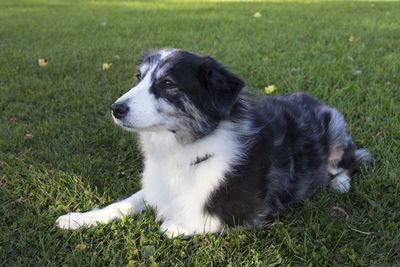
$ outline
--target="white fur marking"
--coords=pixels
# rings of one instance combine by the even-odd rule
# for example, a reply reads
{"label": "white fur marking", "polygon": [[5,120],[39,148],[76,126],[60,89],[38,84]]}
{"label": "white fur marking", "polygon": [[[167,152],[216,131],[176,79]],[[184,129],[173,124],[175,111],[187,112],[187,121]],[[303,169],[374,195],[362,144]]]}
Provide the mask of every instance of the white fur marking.
{"label": "white fur marking", "polygon": [[331,180],[330,185],[333,190],[339,193],[344,193],[348,192],[351,186],[350,183],[350,177],[345,173],[347,172],[341,172],[341,173],[337,175],[334,179]]}
{"label": "white fur marking", "polygon": [[[157,219],[163,221],[161,229],[169,237],[181,234],[188,235],[219,231],[223,224],[218,218],[205,213],[204,206],[211,194],[223,181],[225,172],[229,170],[231,165],[237,163],[241,155],[240,148],[236,141],[235,132],[231,129],[232,123],[223,122],[212,134],[188,145],[179,144],[171,132],[141,132],[140,136],[145,157],[145,167],[142,181],[146,203],[156,208]],[[191,165],[195,159],[206,154],[214,154],[211,158],[196,165]]]}
{"label": "white fur marking", "polygon": [[92,226],[98,224],[98,223],[103,224],[108,223],[114,219],[120,219],[124,216],[132,214],[136,214],[146,209],[143,197],[143,190],[141,190],[126,199],[112,204],[104,208],[100,209],[94,209],[90,211],[82,213],[69,213],[65,215],[59,217],[56,222],[57,226],[63,229],[75,229],[79,228],[83,226]]}

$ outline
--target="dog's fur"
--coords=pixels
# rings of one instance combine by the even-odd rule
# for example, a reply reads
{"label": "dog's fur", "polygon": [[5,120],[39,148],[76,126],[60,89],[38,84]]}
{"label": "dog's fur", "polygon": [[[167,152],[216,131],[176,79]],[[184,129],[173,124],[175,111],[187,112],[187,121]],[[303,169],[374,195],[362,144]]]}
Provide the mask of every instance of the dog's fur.
{"label": "dog's fur", "polygon": [[62,228],[73,229],[86,225],[109,222],[122,216],[143,211],[148,205],[155,208],[157,219],[162,221],[160,230],[169,236],[201,234],[209,232],[218,232],[225,225],[261,226],[265,221],[273,219],[277,212],[288,202],[298,202],[310,194],[318,187],[328,184],[329,174],[337,176],[331,181],[331,187],[342,194],[350,189],[350,174],[372,158],[366,150],[357,150],[348,133],[343,118],[338,111],[323,104],[307,94],[299,93],[257,99],[243,92],[244,82],[211,57],[203,57],[181,50],[166,49],[144,55],[138,66],[138,84],[113,104],[112,113],[115,123],[130,131],[138,132],[144,154],[145,162],[142,181],[142,190],[122,201],[84,213],[70,213],[57,219],[57,225]]}

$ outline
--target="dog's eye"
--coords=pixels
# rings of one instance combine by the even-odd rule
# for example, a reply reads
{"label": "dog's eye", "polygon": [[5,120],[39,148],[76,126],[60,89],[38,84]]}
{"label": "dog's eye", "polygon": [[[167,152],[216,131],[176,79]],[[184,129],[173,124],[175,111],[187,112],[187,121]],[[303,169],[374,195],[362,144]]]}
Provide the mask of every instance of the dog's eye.
{"label": "dog's eye", "polygon": [[172,81],[168,79],[164,79],[163,81],[162,79],[162,83],[166,88],[170,89],[171,88],[175,88],[176,86]]}
{"label": "dog's eye", "polygon": [[138,71],[137,72],[135,75],[136,78],[139,82],[141,78],[141,73],[142,72]]}

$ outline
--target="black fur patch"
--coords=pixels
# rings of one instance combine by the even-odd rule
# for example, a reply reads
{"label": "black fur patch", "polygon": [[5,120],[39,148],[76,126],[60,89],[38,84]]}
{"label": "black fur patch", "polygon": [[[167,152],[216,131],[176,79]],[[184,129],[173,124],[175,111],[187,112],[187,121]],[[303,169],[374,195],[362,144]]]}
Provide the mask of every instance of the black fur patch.
{"label": "black fur patch", "polygon": [[[246,151],[246,159],[226,174],[223,184],[213,192],[205,206],[205,212],[220,217],[224,223],[230,226],[239,225],[258,225],[264,221],[273,219],[279,209],[283,209],[288,202],[298,202],[310,194],[318,187],[327,184],[329,176],[327,169],[327,163],[330,149],[329,128],[327,121],[331,119],[325,112],[329,112],[329,108],[310,96],[298,93],[294,95],[280,96],[249,100],[247,106],[251,107],[248,111],[254,127],[262,130],[251,136],[244,136],[244,142],[254,144]],[[345,151],[341,166],[351,170],[360,168],[361,160],[357,160],[354,144],[352,142]],[[349,137],[346,131],[344,141]],[[233,118],[241,114],[232,114]]]}

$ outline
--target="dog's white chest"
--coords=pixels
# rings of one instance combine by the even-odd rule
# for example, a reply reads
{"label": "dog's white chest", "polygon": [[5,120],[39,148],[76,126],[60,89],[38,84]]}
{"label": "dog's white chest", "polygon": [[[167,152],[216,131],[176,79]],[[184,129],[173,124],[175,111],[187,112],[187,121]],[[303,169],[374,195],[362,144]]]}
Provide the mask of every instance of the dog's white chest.
{"label": "dog's white chest", "polygon": [[[205,213],[204,206],[214,190],[220,185],[224,178],[225,174],[229,169],[235,158],[235,146],[232,140],[217,132],[215,135],[200,142],[187,146],[181,146],[166,133],[162,135],[146,134],[141,135],[142,146],[145,154],[145,168],[143,174],[142,183],[145,201],[151,206],[155,208],[158,219],[164,221],[173,221],[178,224],[190,222],[199,228],[203,227],[207,220],[212,221],[220,227],[220,223],[216,219]],[[225,137],[223,141],[221,137]]]}

